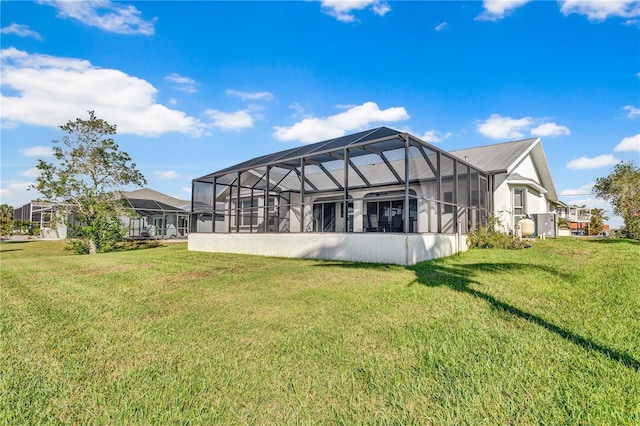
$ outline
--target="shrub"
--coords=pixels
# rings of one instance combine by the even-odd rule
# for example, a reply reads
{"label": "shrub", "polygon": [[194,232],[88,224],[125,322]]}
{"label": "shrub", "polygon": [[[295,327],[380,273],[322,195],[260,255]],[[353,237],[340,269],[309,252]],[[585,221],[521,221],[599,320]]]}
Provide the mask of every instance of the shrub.
{"label": "shrub", "polygon": [[470,231],[467,237],[467,243],[470,249],[478,248],[481,249],[519,249],[524,248],[525,245],[517,236],[513,234],[501,232],[499,230],[501,223],[499,219],[490,215],[488,223]]}

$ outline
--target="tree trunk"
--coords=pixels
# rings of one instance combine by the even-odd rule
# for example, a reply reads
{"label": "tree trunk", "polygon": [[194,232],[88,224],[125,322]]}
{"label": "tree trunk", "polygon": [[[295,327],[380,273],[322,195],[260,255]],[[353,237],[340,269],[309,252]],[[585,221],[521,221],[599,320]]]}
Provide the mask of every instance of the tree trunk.
{"label": "tree trunk", "polygon": [[89,254],[96,254],[97,250],[96,249],[95,241],[93,239],[89,239],[88,241],[89,249]]}

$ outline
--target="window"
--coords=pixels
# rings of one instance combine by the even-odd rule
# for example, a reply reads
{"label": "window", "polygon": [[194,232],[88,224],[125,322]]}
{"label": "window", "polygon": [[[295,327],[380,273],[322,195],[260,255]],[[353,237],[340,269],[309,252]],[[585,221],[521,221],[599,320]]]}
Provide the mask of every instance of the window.
{"label": "window", "polygon": [[277,227],[279,216],[278,202],[278,198],[274,196],[269,196],[268,199],[267,213],[268,223],[268,227],[271,231],[277,229]]}
{"label": "window", "polygon": [[316,232],[336,232],[336,202],[327,202],[325,203],[318,203],[313,205],[313,216],[314,220],[313,225],[313,230]]}
{"label": "window", "polygon": [[[364,230],[367,232],[404,232],[404,198],[400,199],[396,199],[375,201],[368,201],[366,204],[366,214],[364,220]],[[415,232],[414,225],[417,219],[417,202],[415,198],[409,200],[409,232]]]}
{"label": "window", "polygon": [[154,235],[156,236],[160,236],[164,235],[164,230],[165,232],[164,225],[164,218],[162,217],[154,217],[153,219]]}
{"label": "window", "polygon": [[251,226],[255,226],[258,224],[258,220],[257,213],[254,208],[252,200],[241,200],[240,203],[239,213],[240,219],[240,226],[247,227]]}
{"label": "window", "polygon": [[526,215],[526,189],[520,188],[514,188],[513,193],[513,204],[514,226],[521,219]]}

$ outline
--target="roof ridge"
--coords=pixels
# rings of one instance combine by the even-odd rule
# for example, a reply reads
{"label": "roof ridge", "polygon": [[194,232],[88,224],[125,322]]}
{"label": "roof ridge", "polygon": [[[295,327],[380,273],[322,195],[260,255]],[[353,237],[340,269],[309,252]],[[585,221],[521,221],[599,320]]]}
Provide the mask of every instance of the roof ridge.
{"label": "roof ridge", "polygon": [[491,144],[477,146],[465,148],[461,148],[459,149],[449,151],[447,152],[453,153],[457,151],[460,151],[474,149],[490,147],[510,144],[521,143],[529,141],[534,141],[539,139],[539,137],[532,137],[534,138],[529,138],[521,139],[513,141],[508,141]]}

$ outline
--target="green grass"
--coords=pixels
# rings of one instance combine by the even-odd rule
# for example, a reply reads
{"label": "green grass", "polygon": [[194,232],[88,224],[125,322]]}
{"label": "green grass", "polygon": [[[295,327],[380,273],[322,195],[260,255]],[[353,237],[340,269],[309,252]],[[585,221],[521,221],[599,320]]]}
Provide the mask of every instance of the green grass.
{"label": "green grass", "polygon": [[63,250],[63,242],[0,243],[1,269],[0,422],[4,424],[434,424],[536,424],[635,425],[640,423],[640,245],[630,241],[561,239],[536,242],[531,249],[515,251],[478,250],[410,267],[188,252],[185,244],[91,256],[77,256]]}

